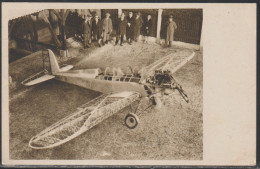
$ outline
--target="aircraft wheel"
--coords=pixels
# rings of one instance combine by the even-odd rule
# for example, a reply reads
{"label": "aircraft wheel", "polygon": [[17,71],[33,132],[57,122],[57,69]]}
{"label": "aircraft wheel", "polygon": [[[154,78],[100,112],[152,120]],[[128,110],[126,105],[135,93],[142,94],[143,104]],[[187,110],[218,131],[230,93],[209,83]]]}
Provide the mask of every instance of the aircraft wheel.
{"label": "aircraft wheel", "polygon": [[128,128],[133,129],[138,125],[139,121],[139,119],[137,115],[132,113],[128,114],[127,114],[125,118],[125,123]]}

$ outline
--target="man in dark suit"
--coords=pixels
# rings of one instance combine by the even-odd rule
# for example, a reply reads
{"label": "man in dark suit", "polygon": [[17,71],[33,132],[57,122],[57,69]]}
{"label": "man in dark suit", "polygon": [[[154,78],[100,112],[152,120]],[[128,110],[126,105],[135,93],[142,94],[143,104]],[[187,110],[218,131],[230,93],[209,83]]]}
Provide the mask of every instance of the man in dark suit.
{"label": "man in dark suit", "polygon": [[126,32],[126,36],[127,42],[128,40],[131,45],[132,43],[132,42],[134,39],[134,29],[133,31],[134,27],[134,21],[133,12],[129,12],[129,14],[127,18],[127,23]]}
{"label": "man in dark suit", "polygon": [[91,20],[92,16],[90,15],[84,15],[84,19],[85,19],[83,23],[82,24],[82,31],[84,42],[84,48],[89,48],[91,43],[91,39],[92,27]]}
{"label": "man in dark suit", "polygon": [[136,18],[134,20],[134,40],[137,42],[139,38],[140,34],[140,30],[142,26],[143,22],[143,21],[140,15],[142,14],[139,12],[136,14]]}
{"label": "man in dark suit", "polygon": [[116,39],[115,45],[117,45],[120,38],[120,44],[122,47],[123,43],[124,37],[126,33],[126,29],[127,21],[125,17],[125,15],[126,14],[122,13],[120,18],[118,20],[117,34]]}
{"label": "man in dark suit", "polygon": [[101,42],[102,38],[101,36],[102,34],[101,21],[99,18],[99,17],[96,13],[94,20],[92,22],[92,28],[93,36],[93,40],[96,40],[98,42],[99,46],[100,48],[101,46]]}
{"label": "man in dark suit", "polygon": [[148,37],[151,36],[152,21],[151,16],[152,15],[148,15],[144,22],[144,36],[145,38],[144,43],[148,43]]}

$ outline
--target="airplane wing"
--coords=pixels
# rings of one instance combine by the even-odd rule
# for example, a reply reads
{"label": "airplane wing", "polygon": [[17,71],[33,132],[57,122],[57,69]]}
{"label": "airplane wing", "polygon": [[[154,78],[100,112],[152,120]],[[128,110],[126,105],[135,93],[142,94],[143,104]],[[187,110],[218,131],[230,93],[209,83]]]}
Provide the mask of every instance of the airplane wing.
{"label": "airplane wing", "polygon": [[152,74],[156,70],[169,70],[172,74],[178,70],[183,66],[190,60],[195,56],[195,52],[192,52],[192,54],[188,56],[181,56],[175,53],[171,54],[168,55],[160,59],[139,71],[142,77],[141,81]]}
{"label": "airplane wing", "polygon": [[195,56],[195,52],[192,52],[192,54],[188,56],[184,57],[185,56],[177,56],[179,55],[170,58],[167,62],[161,69],[164,70],[169,70],[172,74],[176,72],[178,70],[183,66]]}
{"label": "airplane wing", "polygon": [[192,54],[188,56],[181,56],[175,53],[171,54],[168,55],[145,67],[139,71],[139,74],[141,74],[141,78],[140,82],[144,82],[147,77],[151,76],[154,72],[156,70],[169,70],[171,73],[172,74],[174,73],[187,63],[190,60],[195,56],[195,52],[192,52]]}
{"label": "airplane wing", "polygon": [[36,149],[43,149],[55,147],[67,142],[83,133],[119,111],[126,107],[131,105],[133,102],[138,101],[141,97],[140,93],[132,92],[126,92],[128,91],[114,94],[107,95],[109,94],[104,94],[88,102],[77,108],[77,110],[72,114],[68,116],[47,128],[32,138],[29,143],[29,147]]}
{"label": "airplane wing", "polygon": [[[195,52],[193,52],[188,56],[184,56],[177,53],[174,53],[166,56],[162,58],[148,66],[147,66],[139,71],[139,73],[141,76],[140,83],[145,84],[146,84],[147,80],[147,79],[154,78],[155,78],[155,80],[151,80],[155,83],[157,83],[155,75],[156,71],[159,72],[159,76],[156,77],[160,77],[160,73],[165,75],[164,72],[166,72],[168,78],[168,76],[169,76],[171,80],[170,84],[167,84],[178,90],[186,102],[189,102],[188,96],[187,95],[180,85],[172,75],[174,73],[187,63],[190,60],[195,56]],[[169,70],[169,74],[168,72]]]}

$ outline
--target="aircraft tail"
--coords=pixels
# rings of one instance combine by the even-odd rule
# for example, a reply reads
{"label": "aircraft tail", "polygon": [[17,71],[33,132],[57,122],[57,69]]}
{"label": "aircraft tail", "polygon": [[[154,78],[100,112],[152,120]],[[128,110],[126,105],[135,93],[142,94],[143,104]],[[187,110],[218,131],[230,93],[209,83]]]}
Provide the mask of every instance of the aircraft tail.
{"label": "aircraft tail", "polygon": [[48,53],[50,70],[51,72],[44,70],[33,75],[29,77],[22,82],[21,83],[26,86],[30,86],[49,80],[55,78],[55,75],[60,72],[65,72],[73,68],[73,66],[72,65],[68,65],[60,68],[60,67],[56,58],[56,57],[53,52],[49,49],[48,48]]}
{"label": "aircraft tail", "polygon": [[49,49],[48,50],[50,60],[50,64],[52,73],[54,75],[57,73],[61,72],[65,72],[73,68],[73,66],[71,65],[67,65],[61,68],[60,68],[57,60],[53,52]]}
{"label": "aircraft tail", "polygon": [[50,61],[50,65],[52,74],[54,74],[60,72],[60,68],[57,60],[53,52],[49,49],[48,48],[48,53]]}

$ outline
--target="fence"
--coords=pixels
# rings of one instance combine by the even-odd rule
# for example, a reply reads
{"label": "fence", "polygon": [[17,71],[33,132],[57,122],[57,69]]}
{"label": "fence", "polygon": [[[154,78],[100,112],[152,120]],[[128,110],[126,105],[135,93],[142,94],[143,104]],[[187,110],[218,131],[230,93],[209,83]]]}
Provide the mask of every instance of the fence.
{"label": "fence", "polygon": [[202,25],[203,16],[202,15],[202,9],[164,9],[162,15],[161,36],[161,38],[165,38],[166,36],[167,25],[166,24],[170,15],[172,15],[177,27],[174,34],[174,40],[176,41],[180,41],[188,43],[196,44],[200,44],[201,31]]}
{"label": "fence", "polygon": [[[161,38],[165,39],[166,35],[166,30],[167,26],[166,24],[170,15],[174,15],[173,16],[178,28],[176,30],[174,36],[174,40],[189,43],[196,44],[200,44],[201,32],[203,16],[203,12],[202,9],[163,9],[162,17],[161,30],[160,34]],[[158,13],[158,9],[123,9],[123,13],[124,11],[128,16],[128,12],[131,11],[135,13],[140,12],[143,20],[147,17],[149,13],[152,17],[152,26],[151,30],[152,34],[151,36],[156,37],[157,27]],[[143,33],[143,29],[142,27],[141,34]]]}

